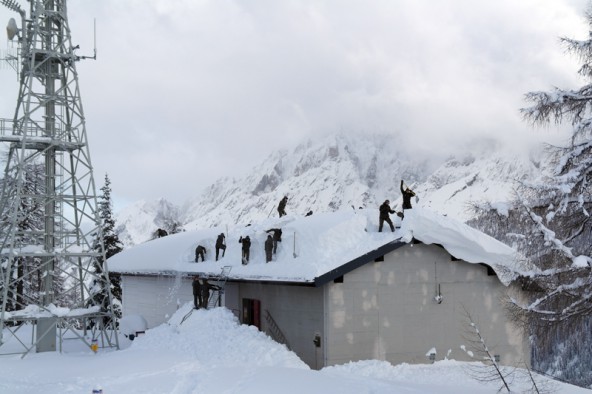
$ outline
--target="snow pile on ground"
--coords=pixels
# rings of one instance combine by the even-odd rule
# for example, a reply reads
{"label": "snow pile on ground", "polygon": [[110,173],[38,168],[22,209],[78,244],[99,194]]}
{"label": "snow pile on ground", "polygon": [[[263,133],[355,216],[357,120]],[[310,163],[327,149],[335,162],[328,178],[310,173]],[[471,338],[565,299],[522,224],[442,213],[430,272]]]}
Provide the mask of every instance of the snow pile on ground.
{"label": "snow pile on ground", "polygon": [[[283,345],[279,344],[253,326],[240,325],[237,318],[227,308],[217,308],[209,310],[193,310],[191,304],[186,304],[177,311],[170,320],[168,324],[163,324],[138,337],[134,344],[136,350],[152,350],[157,352],[176,351],[212,367],[217,366],[238,366],[252,364],[256,359],[256,366],[271,366],[308,369],[309,367]],[[184,316],[191,312],[191,316],[181,323]]]}
{"label": "snow pile on ground", "polygon": [[[189,304],[180,308],[168,323],[147,331],[132,342],[122,337],[122,351],[100,349],[96,354],[82,346],[82,341],[70,341],[67,352],[31,353],[21,360],[20,355],[0,357],[0,393],[22,394],[37,393],[51,394],[76,393],[87,394],[100,387],[104,393],[149,394],[175,393],[180,394],[213,393],[243,394],[280,393],[284,394],[319,393],[361,394],[438,393],[448,394],[467,393],[496,393],[500,386],[499,382],[482,383],[472,378],[467,369],[479,364],[450,361],[441,361],[428,365],[392,365],[385,361],[369,360],[326,368],[320,371],[311,370],[294,354],[253,327],[241,325],[228,309],[196,310],[182,323],[183,318],[191,309]],[[584,394],[590,391],[570,385],[557,383],[554,392],[562,394]],[[531,388],[527,381],[514,379],[511,389],[519,393]],[[27,325],[22,331],[22,335],[31,335],[30,330]],[[549,381],[545,378],[536,377],[541,384]]]}

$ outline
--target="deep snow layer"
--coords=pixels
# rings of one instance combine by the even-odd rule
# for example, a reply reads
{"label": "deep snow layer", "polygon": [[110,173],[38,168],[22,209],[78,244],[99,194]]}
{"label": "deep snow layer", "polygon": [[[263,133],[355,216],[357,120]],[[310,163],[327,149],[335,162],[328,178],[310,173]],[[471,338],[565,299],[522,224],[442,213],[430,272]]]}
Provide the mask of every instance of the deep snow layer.
{"label": "deep snow layer", "polygon": [[[414,238],[428,244],[436,243],[442,245],[454,256],[471,263],[486,263],[496,270],[501,281],[507,285],[522,268],[520,260],[512,248],[458,221],[419,207],[407,211],[402,223],[396,215],[391,215],[399,229],[393,233],[386,223],[383,233],[378,232],[378,210],[347,210],[317,214],[307,217],[287,215],[281,218],[272,218],[244,227],[236,227],[228,229],[214,228],[180,233],[158,239],[133,247],[114,256],[108,260],[110,270],[115,272],[136,273],[201,273],[214,276],[220,274],[222,266],[232,266],[230,278],[275,280],[280,281],[311,282],[317,277],[381,246],[394,241],[410,242]],[[264,244],[267,235],[266,230],[280,227],[284,233],[276,255],[271,263],[265,263]],[[222,232],[227,233],[226,241],[227,245],[225,256],[216,263],[214,246],[217,235]],[[237,240],[248,235],[252,241],[249,265],[241,265],[241,245]],[[207,248],[206,262],[194,263],[196,245],[201,245]]]}
{"label": "deep snow layer", "polygon": [[[94,388],[102,388],[104,394],[121,393],[159,394],[164,393],[186,394],[209,393],[326,393],[362,394],[367,393],[441,393],[445,394],[470,393],[496,393],[500,386],[499,382],[481,382],[472,377],[483,368],[480,363],[463,363],[450,360],[441,360],[431,365],[392,365],[385,361],[370,360],[329,367],[319,371],[310,370],[296,355],[251,326],[240,325],[232,313],[224,308],[194,311],[184,323],[180,324],[182,317],[191,310],[191,304],[181,307],[169,322],[150,330],[132,342],[122,338],[123,351],[100,351],[95,354],[84,348],[71,348],[69,353],[49,353],[31,354],[23,359],[17,356],[0,357],[0,393],[23,394],[91,393]],[[511,374],[513,392],[523,392],[531,387],[523,370],[507,369]],[[558,394],[585,394],[588,390],[561,383],[552,383]],[[539,388],[550,383],[548,379],[536,375]]]}

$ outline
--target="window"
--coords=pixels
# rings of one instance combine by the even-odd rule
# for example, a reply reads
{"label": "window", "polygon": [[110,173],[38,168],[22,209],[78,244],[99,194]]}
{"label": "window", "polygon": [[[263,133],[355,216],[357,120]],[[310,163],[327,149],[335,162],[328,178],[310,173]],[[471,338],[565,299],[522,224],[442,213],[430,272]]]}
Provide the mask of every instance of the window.
{"label": "window", "polygon": [[244,298],[242,301],[242,323],[255,326],[259,329],[261,329],[260,310],[260,300]]}

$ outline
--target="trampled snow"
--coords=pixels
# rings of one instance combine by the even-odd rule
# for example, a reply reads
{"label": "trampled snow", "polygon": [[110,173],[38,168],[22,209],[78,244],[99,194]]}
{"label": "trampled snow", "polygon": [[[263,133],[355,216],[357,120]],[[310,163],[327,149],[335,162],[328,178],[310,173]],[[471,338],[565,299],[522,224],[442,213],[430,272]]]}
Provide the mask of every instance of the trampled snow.
{"label": "trampled snow", "polygon": [[[224,308],[208,310],[194,310],[188,319],[180,325],[182,319],[191,309],[191,304],[181,307],[168,322],[152,329],[132,341],[121,337],[122,351],[100,349],[96,354],[76,342],[64,353],[49,352],[29,355],[22,359],[18,356],[0,357],[0,392],[14,394],[38,394],[89,393],[96,388],[101,388],[104,394],[122,393],[162,394],[231,393],[353,393],[431,393],[455,394],[460,393],[497,393],[501,382],[482,382],[474,378],[474,370],[484,368],[478,363],[466,363],[442,359],[433,364],[419,365],[402,364],[394,366],[385,361],[369,360],[328,367],[318,371],[312,370],[284,346],[275,342],[252,326],[240,325],[232,312]],[[506,369],[512,373],[511,388],[516,392],[523,392],[531,387],[523,370]],[[552,382],[558,394],[582,394],[590,391],[570,385]],[[535,374],[538,386],[547,385],[552,381]]]}
{"label": "trampled snow", "polygon": [[[401,227],[392,233],[386,223],[382,233],[378,232],[378,211],[365,209],[354,210],[350,209],[327,213],[321,213],[306,217],[289,215],[281,218],[272,218],[244,227],[236,227],[227,229],[215,228],[179,233],[144,243],[119,253],[108,260],[111,271],[126,273],[152,273],[187,274],[200,273],[213,276],[220,274],[222,266],[232,266],[230,278],[303,282],[312,282],[316,278],[358,257],[394,241],[410,242],[415,239],[428,244],[440,244],[456,257],[471,263],[485,263],[491,265],[506,286],[522,268],[520,260],[512,248],[454,219],[418,207],[406,212],[404,221],[392,214],[395,224]],[[269,264],[265,262],[264,243],[270,228],[281,228],[283,232],[277,253]],[[249,265],[241,265],[241,245],[238,241],[241,236],[249,236],[252,242]],[[214,245],[218,234],[227,231],[225,256],[216,262],[214,256]],[[207,247],[206,262],[194,263],[196,245]]]}

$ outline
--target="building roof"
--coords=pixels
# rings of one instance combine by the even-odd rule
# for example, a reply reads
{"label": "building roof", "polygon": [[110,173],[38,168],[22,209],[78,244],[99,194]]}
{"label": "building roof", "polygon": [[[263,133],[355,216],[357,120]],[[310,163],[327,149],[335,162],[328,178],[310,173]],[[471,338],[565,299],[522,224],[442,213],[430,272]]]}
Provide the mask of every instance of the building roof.
{"label": "building roof", "polygon": [[[395,217],[398,228],[394,233],[386,226],[385,232],[379,233],[377,229],[378,211],[365,209],[316,214],[307,217],[289,216],[268,219],[262,222],[244,227],[229,228],[226,238],[227,249],[224,256],[215,262],[215,242],[218,234],[227,231],[220,227],[175,234],[144,243],[119,253],[108,260],[110,271],[125,274],[152,275],[156,274],[179,275],[190,275],[199,274],[212,277],[218,276],[224,266],[232,266],[228,280],[284,282],[313,285],[321,285],[414,240],[427,244],[439,244],[455,257],[470,263],[485,263],[493,268],[503,284],[507,285],[522,271],[521,260],[512,248],[458,221],[421,208],[405,211],[405,219],[401,221]],[[273,228],[282,228],[282,240],[272,262],[265,263],[264,243],[268,235],[265,231]],[[237,240],[248,235],[251,239],[250,260],[246,266],[241,264],[241,245]],[[205,262],[194,263],[196,245],[203,245],[207,250]]]}

